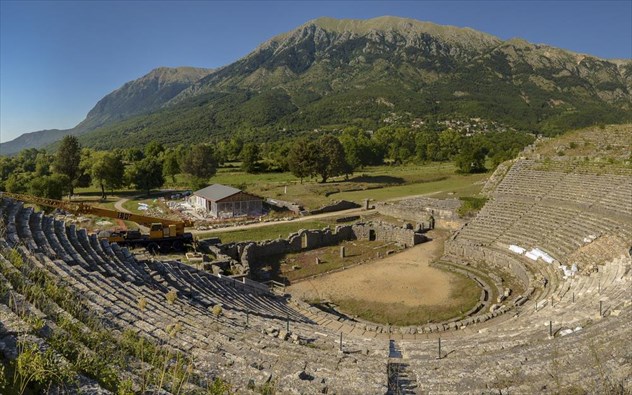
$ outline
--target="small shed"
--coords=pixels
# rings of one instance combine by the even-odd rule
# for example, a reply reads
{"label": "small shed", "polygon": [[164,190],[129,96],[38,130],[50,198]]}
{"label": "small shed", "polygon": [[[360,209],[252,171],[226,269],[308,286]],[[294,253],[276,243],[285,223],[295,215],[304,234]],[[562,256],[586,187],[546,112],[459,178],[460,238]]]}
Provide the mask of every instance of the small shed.
{"label": "small shed", "polygon": [[262,215],[262,210],[263,200],[261,197],[244,192],[236,188],[219,184],[214,184],[194,192],[190,199],[191,203],[195,206],[203,209],[208,213],[217,218],[229,218],[241,216],[258,216]]}

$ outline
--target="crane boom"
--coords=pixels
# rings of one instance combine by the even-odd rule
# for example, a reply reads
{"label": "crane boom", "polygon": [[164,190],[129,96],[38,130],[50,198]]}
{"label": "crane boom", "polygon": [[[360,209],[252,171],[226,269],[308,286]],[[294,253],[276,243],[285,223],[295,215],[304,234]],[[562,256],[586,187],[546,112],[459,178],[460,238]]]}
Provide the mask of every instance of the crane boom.
{"label": "crane boom", "polygon": [[149,235],[144,235],[137,231],[121,231],[109,232],[101,238],[106,238],[110,241],[132,246],[143,246],[152,253],[158,251],[167,253],[172,250],[180,251],[188,245],[194,244],[193,234],[185,231],[185,226],[192,226],[191,221],[164,219],[97,207],[81,202],[64,201],[21,194],[5,192],[0,192],[0,197],[5,197],[39,205],[56,208],[77,214],[98,216],[135,222],[149,228]]}
{"label": "crane boom", "polygon": [[60,209],[77,214],[91,215],[135,222],[141,225],[150,226],[156,223],[160,223],[166,225],[180,225],[182,228],[193,225],[188,221],[165,219],[124,212],[97,207],[81,202],[64,201],[21,194],[5,192],[1,192],[0,195],[27,202]]}

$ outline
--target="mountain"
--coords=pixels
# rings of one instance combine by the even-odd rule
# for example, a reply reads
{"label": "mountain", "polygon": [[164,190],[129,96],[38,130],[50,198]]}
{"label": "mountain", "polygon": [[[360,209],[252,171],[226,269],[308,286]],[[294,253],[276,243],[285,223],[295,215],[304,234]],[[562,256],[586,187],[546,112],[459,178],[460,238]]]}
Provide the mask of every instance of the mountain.
{"label": "mountain", "polygon": [[68,134],[80,135],[102,126],[122,121],[131,117],[160,109],[166,103],[199,80],[213,71],[212,69],[185,67],[171,68],[161,67],[155,69],[138,79],[126,83],[120,88],[102,98],[90,111],[82,122],[72,129],[58,130],[46,130],[23,134],[14,140],[0,144],[0,154],[7,155],[16,153],[25,148],[40,148],[59,140],[64,136]]}
{"label": "mountain", "polygon": [[28,148],[39,148],[53,143],[61,139],[66,135],[69,134],[71,129],[47,129],[49,130],[44,130],[27,133],[21,135],[15,139],[4,143],[0,143],[0,155],[11,155]]}
{"label": "mountain", "polygon": [[161,67],[152,71],[139,79],[129,82],[100,100],[88,114],[85,120],[76,127],[83,130],[91,130],[105,124],[117,122],[138,114],[147,113],[158,109],[199,80],[213,71],[209,69],[186,67],[171,68]]}
{"label": "mountain", "polygon": [[[274,140],[317,128],[335,128],[354,123],[372,129],[385,125],[393,113],[408,117],[480,117],[495,120],[519,129],[555,134],[567,129],[597,123],[616,123],[632,120],[632,60],[608,60],[517,39],[505,40],[471,29],[440,25],[397,17],[382,17],[366,20],[319,18],[266,41],[242,59],[205,75],[189,84],[171,97],[158,100],[160,104],[127,112],[122,97],[109,95],[106,107],[113,110],[93,119],[110,121],[80,137],[84,144],[98,148],[136,145],[140,146],[153,139],[166,143],[195,142],[230,136],[237,132],[256,140]],[[114,114],[122,114],[125,119],[117,121]]]}

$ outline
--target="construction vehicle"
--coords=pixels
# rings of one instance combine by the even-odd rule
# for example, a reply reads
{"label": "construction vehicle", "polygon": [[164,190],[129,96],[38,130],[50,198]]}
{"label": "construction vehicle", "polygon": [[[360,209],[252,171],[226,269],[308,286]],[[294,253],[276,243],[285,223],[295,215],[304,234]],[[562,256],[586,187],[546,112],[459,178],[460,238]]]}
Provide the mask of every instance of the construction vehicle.
{"label": "construction vehicle", "polygon": [[185,231],[185,227],[194,225],[187,220],[174,220],[152,217],[131,213],[97,207],[82,202],[64,201],[21,194],[5,192],[0,192],[0,196],[48,207],[55,208],[79,215],[90,215],[134,222],[149,229],[149,234],[143,234],[138,230],[99,231],[98,237],[113,242],[133,248],[138,247],[145,247],[150,253],[177,251],[182,251],[193,244],[193,235]]}

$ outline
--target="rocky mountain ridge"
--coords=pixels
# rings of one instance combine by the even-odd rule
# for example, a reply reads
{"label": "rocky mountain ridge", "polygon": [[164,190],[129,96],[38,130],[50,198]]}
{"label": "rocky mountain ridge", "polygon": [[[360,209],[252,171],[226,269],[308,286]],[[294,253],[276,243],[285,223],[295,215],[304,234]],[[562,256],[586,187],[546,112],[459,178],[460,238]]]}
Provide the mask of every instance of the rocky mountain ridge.
{"label": "rocky mountain ridge", "polygon": [[24,134],[12,141],[0,144],[0,154],[5,155],[12,154],[26,148],[39,148],[55,142],[68,134],[80,135],[105,125],[124,120],[133,116],[157,110],[182,91],[213,71],[212,69],[185,67],[170,68],[166,67],[160,67],[137,79],[126,83],[122,86],[104,97],[90,110],[85,119],[72,129],[58,130],[60,129],[38,131]]}
{"label": "rocky mountain ridge", "polygon": [[100,101],[77,128],[87,144],[100,148],[116,147],[115,139],[136,145],[154,139],[168,143],[204,141],[241,130],[254,130],[255,138],[274,139],[283,138],[279,130],[298,132],[329,125],[342,125],[364,119],[370,127],[379,127],[386,114],[393,112],[420,116],[474,116],[497,120],[517,128],[549,134],[597,122],[612,123],[632,120],[632,60],[608,60],[517,39],[504,40],[472,29],[445,26],[398,17],[381,17],[367,20],[320,18],[266,41],[242,59],[216,70],[192,69],[180,72],[181,78],[163,86],[159,77],[169,73],[159,69],[138,80],[126,84]]}

